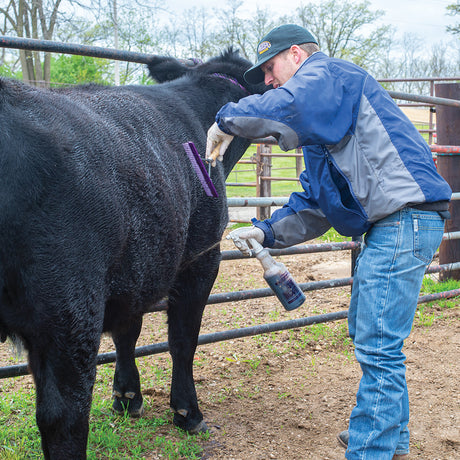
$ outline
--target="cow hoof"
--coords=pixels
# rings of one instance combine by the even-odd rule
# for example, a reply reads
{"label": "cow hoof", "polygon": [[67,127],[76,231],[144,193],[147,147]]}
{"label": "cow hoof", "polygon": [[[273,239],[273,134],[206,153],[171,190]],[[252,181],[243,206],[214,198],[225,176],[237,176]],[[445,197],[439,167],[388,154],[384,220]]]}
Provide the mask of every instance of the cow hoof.
{"label": "cow hoof", "polygon": [[188,414],[188,410],[184,409],[179,409],[178,411],[177,409],[177,414],[181,415],[182,417],[186,418]]}
{"label": "cow hoof", "polygon": [[126,411],[132,418],[137,418],[142,416],[144,412],[144,408],[143,401],[138,401],[115,398],[112,407],[113,411],[122,416]]}
{"label": "cow hoof", "polygon": [[[202,417],[201,413],[200,413],[194,415],[186,409],[177,409],[179,410],[172,409],[174,413],[173,424],[179,428],[193,435],[200,433],[208,432],[208,428]],[[196,422],[197,417],[198,418],[202,419],[198,422]]]}
{"label": "cow hoof", "polygon": [[203,419],[197,426],[190,430],[188,432],[193,435],[201,433],[204,433],[208,431],[208,428]]}

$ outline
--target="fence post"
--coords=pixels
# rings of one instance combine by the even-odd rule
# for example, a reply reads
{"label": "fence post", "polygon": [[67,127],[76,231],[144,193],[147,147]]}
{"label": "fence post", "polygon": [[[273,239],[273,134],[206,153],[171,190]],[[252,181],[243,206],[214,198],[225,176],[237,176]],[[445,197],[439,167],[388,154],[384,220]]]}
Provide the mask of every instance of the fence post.
{"label": "fence post", "polygon": [[[360,247],[357,249],[352,249],[351,252],[351,276],[353,277],[355,273],[356,263],[356,261],[360,253],[362,248]],[[363,241],[363,237],[361,236],[352,237],[352,241],[362,243]]]}
{"label": "fence post", "polygon": [[[296,157],[296,176],[298,179],[300,175],[304,169],[303,162],[303,157]],[[302,148],[296,148],[295,151],[296,154],[302,154],[303,152]]]}
{"label": "fence post", "polygon": [[[438,105],[436,105],[436,121],[437,143],[441,145],[460,145],[460,108]],[[460,192],[460,177],[459,173],[460,161],[460,155],[457,153],[438,153],[437,158],[437,165],[439,173],[444,177],[451,187],[453,192]],[[439,254],[439,264],[445,264],[460,260],[460,240],[444,240],[440,247]],[[436,97],[440,97],[460,100],[460,83],[440,83],[435,85]],[[445,223],[445,232],[452,232],[460,230],[460,200],[453,200],[450,204],[449,209],[452,217]],[[460,270],[445,271],[439,275],[441,279],[452,278],[458,280],[460,279]]]}
{"label": "fence post", "polygon": [[[430,146],[433,142],[433,133],[432,131],[434,127],[433,119],[433,115],[435,112],[435,107],[430,106],[429,109],[429,135],[428,133],[429,139],[429,144]],[[430,96],[434,96],[434,82],[432,79],[430,82]]]}
{"label": "fence post", "polygon": [[[271,145],[263,144],[257,144],[257,186],[256,191],[258,197],[271,197],[271,181],[263,179],[263,177],[271,177],[272,160],[271,156],[264,156],[263,153],[271,153],[272,149]],[[257,220],[263,220],[269,218],[271,214],[271,207],[257,207]]]}

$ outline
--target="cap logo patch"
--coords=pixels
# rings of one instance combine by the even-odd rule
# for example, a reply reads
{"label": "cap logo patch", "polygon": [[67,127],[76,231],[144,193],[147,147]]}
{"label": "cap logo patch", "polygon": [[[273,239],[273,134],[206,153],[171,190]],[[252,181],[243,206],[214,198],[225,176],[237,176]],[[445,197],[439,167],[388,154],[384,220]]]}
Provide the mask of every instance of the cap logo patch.
{"label": "cap logo patch", "polygon": [[257,50],[259,55],[263,54],[265,52],[271,47],[271,43],[268,41],[264,41],[260,43]]}

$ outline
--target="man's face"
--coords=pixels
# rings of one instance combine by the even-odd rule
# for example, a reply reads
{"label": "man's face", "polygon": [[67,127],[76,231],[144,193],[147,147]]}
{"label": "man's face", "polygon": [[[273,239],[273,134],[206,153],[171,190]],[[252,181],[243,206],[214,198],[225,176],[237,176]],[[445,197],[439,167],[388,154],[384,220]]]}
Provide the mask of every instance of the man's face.
{"label": "man's face", "polygon": [[264,78],[265,85],[273,85],[274,89],[284,84],[294,75],[298,68],[292,55],[291,50],[287,50],[278,54],[262,65],[261,68],[265,75],[265,80]]}

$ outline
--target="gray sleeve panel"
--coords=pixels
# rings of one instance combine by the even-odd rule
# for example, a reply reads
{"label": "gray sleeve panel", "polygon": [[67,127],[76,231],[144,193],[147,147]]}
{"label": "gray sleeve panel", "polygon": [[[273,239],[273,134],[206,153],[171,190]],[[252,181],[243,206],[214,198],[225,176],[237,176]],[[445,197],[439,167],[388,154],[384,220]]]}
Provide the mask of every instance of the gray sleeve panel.
{"label": "gray sleeve panel", "polygon": [[[273,247],[279,249],[302,243],[320,236],[326,232],[331,226],[324,214],[320,209],[306,209],[294,214],[290,214],[280,220],[271,223],[272,228],[275,240]],[[276,210],[273,217],[275,217]]]}
{"label": "gray sleeve panel", "polygon": [[299,140],[296,132],[285,124],[278,121],[255,117],[221,117],[220,122],[226,130],[237,136],[252,139],[263,138],[269,136],[274,136],[278,141],[280,148],[284,151],[295,149],[299,144]]}
{"label": "gray sleeve panel", "polygon": [[340,143],[334,146],[327,146],[339,168],[348,179],[355,195],[367,213],[370,222],[374,222],[401,208],[410,202],[424,202],[425,198],[423,192],[404,164],[396,148],[392,143],[387,132],[375,111],[365,96],[363,96],[360,107],[354,135],[343,139]]}

